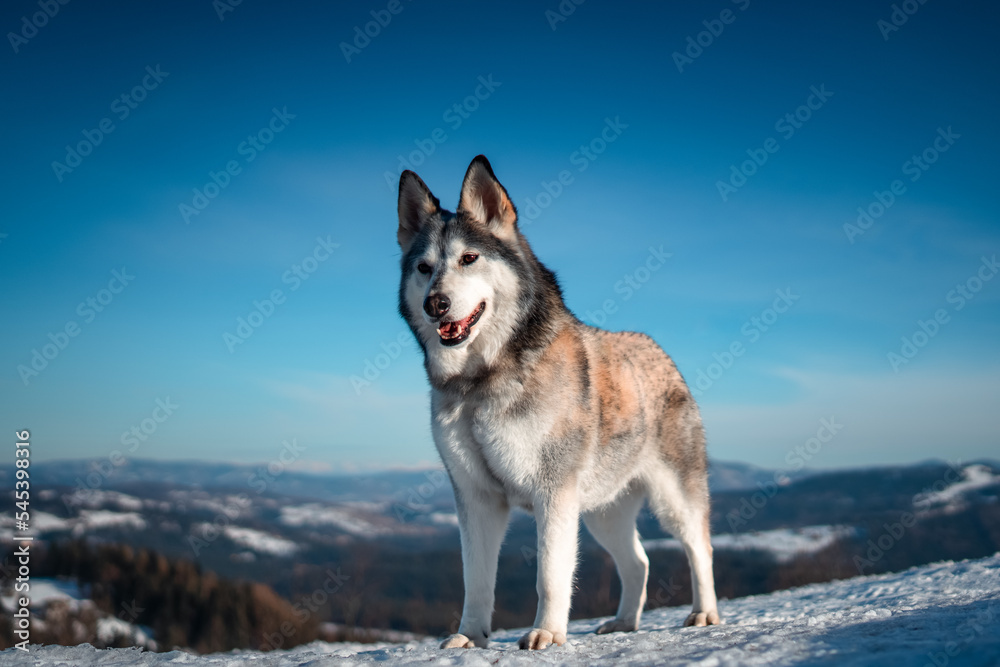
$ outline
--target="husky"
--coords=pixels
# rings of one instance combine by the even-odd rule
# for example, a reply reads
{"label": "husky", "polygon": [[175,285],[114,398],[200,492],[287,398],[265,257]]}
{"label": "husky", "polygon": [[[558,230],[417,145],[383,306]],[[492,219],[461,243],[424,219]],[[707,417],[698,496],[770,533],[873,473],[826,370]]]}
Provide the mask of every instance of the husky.
{"label": "husky", "polygon": [[692,573],[693,609],[684,626],[720,624],[713,578],[705,436],[697,405],[672,359],[650,338],[640,333],[606,331],[583,324],[565,306],[555,275],[538,260],[519,228],[516,208],[484,155],[472,160],[463,180],[456,214],[447,211],[415,172],[404,170],[399,183],[397,240],[401,249],[400,311],[421,348],[430,385],[433,438],[453,486],[460,531],[465,597],[459,630],[442,642],[442,648],[487,647],[491,629],[498,558],[512,508],[519,507],[533,514],[537,523],[537,613],[533,628],[518,641],[521,649],[542,649],[566,641],[581,518],[598,543],[612,555],[623,589],[616,617],[597,628],[597,634],[637,630],[646,599],[648,561],[636,527],[636,517],[646,500],[664,528],[682,541]]}

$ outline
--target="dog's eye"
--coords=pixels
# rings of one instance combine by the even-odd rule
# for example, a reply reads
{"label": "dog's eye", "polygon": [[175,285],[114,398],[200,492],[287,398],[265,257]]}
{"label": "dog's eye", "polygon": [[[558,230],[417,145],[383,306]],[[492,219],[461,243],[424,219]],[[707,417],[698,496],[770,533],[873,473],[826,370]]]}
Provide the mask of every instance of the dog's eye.
{"label": "dog's eye", "polygon": [[469,265],[473,263],[477,260],[479,256],[474,253],[467,253],[462,256],[461,265]]}
{"label": "dog's eye", "polygon": [[430,274],[432,271],[431,267],[427,264],[422,262],[417,265],[417,270],[422,274]]}

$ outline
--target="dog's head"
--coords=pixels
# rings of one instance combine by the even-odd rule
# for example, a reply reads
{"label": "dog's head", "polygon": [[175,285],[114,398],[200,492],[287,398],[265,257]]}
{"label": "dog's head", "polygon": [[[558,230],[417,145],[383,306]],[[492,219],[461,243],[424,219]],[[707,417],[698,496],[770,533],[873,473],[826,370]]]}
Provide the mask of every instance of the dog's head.
{"label": "dog's head", "polygon": [[438,200],[416,174],[408,170],[401,175],[398,204],[399,225],[397,238],[402,251],[400,296],[400,311],[420,341],[429,361],[429,369],[443,377],[462,372],[471,356],[489,363],[512,333],[517,316],[517,305],[521,292],[521,277],[526,260],[517,228],[516,209],[485,157],[479,156],[471,162],[464,179],[457,212],[453,214],[441,208]]}

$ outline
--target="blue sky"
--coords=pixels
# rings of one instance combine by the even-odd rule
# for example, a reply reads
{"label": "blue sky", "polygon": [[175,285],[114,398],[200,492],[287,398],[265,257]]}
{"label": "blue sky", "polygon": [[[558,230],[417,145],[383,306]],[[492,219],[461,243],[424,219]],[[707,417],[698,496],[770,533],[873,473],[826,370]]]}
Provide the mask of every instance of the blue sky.
{"label": "blue sky", "polygon": [[[249,461],[274,460],[292,438],[305,450],[297,466],[349,470],[422,465],[437,460],[428,430],[427,387],[420,361],[397,314],[396,181],[404,158],[453,209],[465,167],[484,152],[520,209],[535,252],[560,276],[568,304],[583,320],[652,334],[698,389],[713,457],[779,467],[818,433],[808,464],[820,468],[998,455],[1000,382],[1000,283],[990,262],[999,250],[996,7],[987,2],[911,2],[894,17],[892,3],[713,2],[681,7],[589,0],[558,21],[559,3],[243,2],[233,7],[203,0],[171,3],[69,3],[43,21],[37,2],[7,2],[0,17],[7,43],[2,49],[5,214],[0,219],[0,419],[6,432],[29,427],[37,459],[124,456]],[[238,344],[239,317],[260,324]],[[844,425],[830,439],[821,419]],[[876,215],[856,229],[859,207]]]}

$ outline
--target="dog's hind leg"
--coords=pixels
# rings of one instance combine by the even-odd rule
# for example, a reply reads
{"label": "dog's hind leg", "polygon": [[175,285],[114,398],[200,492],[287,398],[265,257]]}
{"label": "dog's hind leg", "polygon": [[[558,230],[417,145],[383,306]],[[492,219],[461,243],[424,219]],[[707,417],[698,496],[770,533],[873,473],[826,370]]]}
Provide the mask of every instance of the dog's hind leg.
{"label": "dog's hind leg", "polygon": [[635,631],[638,627],[642,611],[645,604],[649,561],[641,544],[636,526],[636,517],[644,501],[644,495],[640,490],[633,488],[610,504],[584,515],[584,522],[589,531],[601,546],[610,553],[614,560],[622,586],[621,598],[616,617],[604,623],[596,631],[598,635],[618,631]]}
{"label": "dog's hind leg", "polygon": [[722,623],[717,608],[713,571],[713,551],[710,540],[708,491],[706,476],[695,477],[684,486],[676,473],[669,469],[662,469],[648,476],[650,504],[662,527],[681,541],[688,559],[692,575],[693,611],[685,621],[684,626],[702,626]]}

